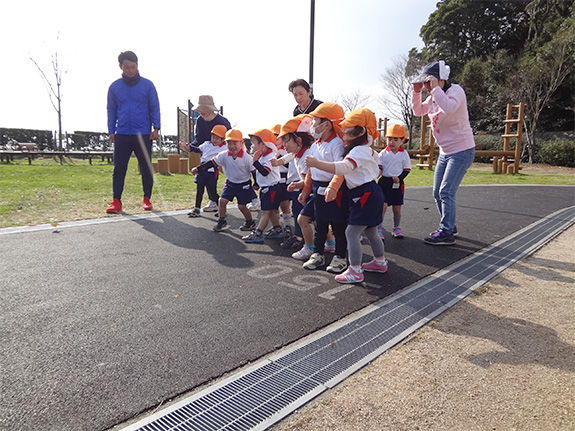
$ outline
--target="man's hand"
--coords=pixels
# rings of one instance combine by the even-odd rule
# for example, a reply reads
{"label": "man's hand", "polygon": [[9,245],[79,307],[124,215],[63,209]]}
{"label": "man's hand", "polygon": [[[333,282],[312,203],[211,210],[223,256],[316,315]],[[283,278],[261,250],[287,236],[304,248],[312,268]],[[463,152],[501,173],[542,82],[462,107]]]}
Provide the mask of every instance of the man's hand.
{"label": "man's hand", "polygon": [[180,146],[178,147],[185,151],[189,151],[189,144],[183,141],[179,141],[178,145]]}
{"label": "man's hand", "polygon": [[111,134],[110,133],[109,138],[110,143],[115,143],[115,134]]}
{"label": "man's hand", "polygon": [[150,137],[151,140],[153,140],[157,141],[159,137],[159,129],[154,129],[151,134]]}

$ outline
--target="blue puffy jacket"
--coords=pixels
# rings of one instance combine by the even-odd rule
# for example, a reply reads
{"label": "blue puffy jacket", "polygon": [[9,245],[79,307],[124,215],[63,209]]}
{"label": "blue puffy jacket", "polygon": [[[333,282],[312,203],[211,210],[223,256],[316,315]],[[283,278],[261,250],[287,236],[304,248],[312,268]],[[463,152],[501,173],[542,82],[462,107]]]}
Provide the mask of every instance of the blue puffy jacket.
{"label": "blue puffy jacket", "polygon": [[112,83],[109,88],[107,100],[108,122],[108,130],[109,134],[125,134],[129,135],[142,134],[150,134],[153,127],[157,129],[161,129],[160,118],[160,112],[158,95],[154,85],[151,81],[145,78],[141,78],[134,86],[127,85],[121,78]]}

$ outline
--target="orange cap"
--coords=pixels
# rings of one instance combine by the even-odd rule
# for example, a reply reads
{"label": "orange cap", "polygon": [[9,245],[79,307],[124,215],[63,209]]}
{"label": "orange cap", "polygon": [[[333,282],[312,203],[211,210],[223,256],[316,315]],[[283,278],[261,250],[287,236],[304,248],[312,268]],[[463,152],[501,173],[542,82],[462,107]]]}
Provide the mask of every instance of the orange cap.
{"label": "orange cap", "polygon": [[281,130],[278,137],[284,136],[290,133],[299,132],[303,132],[308,133],[311,127],[312,117],[307,114],[300,114],[297,116],[292,118],[285,123],[281,126]]}
{"label": "orange cap", "polygon": [[315,110],[310,113],[311,116],[319,118],[325,118],[331,121],[334,127],[335,131],[341,133],[342,129],[340,123],[345,117],[344,111],[342,107],[335,103],[328,102],[324,102],[318,106]]}
{"label": "orange cap", "polygon": [[228,140],[235,141],[243,141],[243,136],[240,130],[236,129],[231,129],[226,132],[225,136],[225,140],[228,141]]}
{"label": "orange cap", "polygon": [[281,125],[280,124],[276,124],[269,128],[277,137],[279,134],[281,129]]}
{"label": "orange cap", "polygon": [[226,126],[222,125],[215,125],[211,131],[211,134],[213,134],[220,137],[221,138],[225,138],[225,137],[227,130]]}
{"label": "orange cap", "polygon": [[343,128],[356,126],[365,127],[368,134],[375,140],[379,135],[377,128],[377,120],[375,114],[370,110],[366,108],[362,108],[351,111],[347,116],[340,124]]}
{"label": "orange cap", "polygon": [[403,138],[407,138],[405,128],[402,126],[397,124],[393,124],[393,125],[388,126],[386,133],[386,137]]}
{"label": "orange cap", "polygon": [[278,152],[276,145],[275,146],[276,140],[276,136],[271,130],[267,129],[259,129],[254,132],[248,135],[251,136],[258,136],[263,142],[265,146],[273,150],[274,154]]}

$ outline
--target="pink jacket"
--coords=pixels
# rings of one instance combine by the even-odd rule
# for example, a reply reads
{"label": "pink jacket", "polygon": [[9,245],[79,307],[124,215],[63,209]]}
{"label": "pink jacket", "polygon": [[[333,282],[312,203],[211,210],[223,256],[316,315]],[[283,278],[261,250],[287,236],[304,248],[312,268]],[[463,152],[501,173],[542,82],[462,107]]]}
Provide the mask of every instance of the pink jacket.
{"label": "pink jacket", "polygon": [[469,121],[466,96],[462,87],[456,84],[452,84],[445,93],[440,87],[434,88],[424,102],[421,101],[421,92],[412,91],[412,104],[413,110],[416,116],[422,116],[428,114],[431,122],[433,135],[439,147],[442,154],[448,155],[474,148],[475,144],[472,130]]}

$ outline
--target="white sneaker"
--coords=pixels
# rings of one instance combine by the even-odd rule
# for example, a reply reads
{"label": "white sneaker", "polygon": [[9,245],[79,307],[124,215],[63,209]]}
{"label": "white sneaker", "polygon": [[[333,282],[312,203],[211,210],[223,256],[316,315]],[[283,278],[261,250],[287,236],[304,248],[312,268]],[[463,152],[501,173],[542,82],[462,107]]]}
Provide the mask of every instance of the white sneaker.
{"label": "white sneaker", "polygon": [[325,264],[325,261],[324,256],[316,252],[312,254],[308,260],[303,264],[303,268],[310,270],[314,270],[317,269]]}
{"label": "white sneaker", "polygon": [[218,208],[218,207],[217,203],[213,201],[209,201],[209,203],[201,209],[205,212],[216,212]]}
{"label": "white sneaker", "polygon": [[331,263],[330,264],[326,269],[326,271],[332,273],[336,273],[338,274],[343,272],[347,267],[347,262],[346,258],[340,258],[339,256],[335,255],[332,259]]}
{"label": "white sneaker", "polygon": [[293,258],[297,260],[307,261],[311,256],[313,252],[310,248],[304,245],[299,251],[292,253],[292,258]]}
{"label": "white sneaker", "polygon": [[260,200],[257,198],[256,198],[251,201],[251,202],[247,204],[247,208],[251,211],[258,211],[260,208]]}

